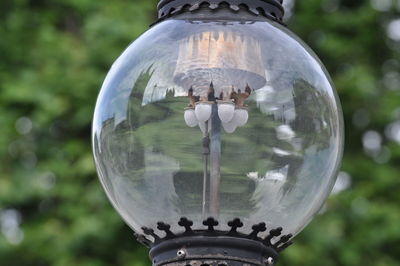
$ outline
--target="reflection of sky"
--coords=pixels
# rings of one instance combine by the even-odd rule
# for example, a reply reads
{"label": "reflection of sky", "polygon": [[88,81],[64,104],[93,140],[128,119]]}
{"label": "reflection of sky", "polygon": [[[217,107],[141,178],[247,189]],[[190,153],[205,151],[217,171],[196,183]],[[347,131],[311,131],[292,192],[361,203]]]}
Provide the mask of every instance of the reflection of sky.
{"label": "reflection of sky", "polygon": [[293,121],[295,118],[293,98],[294,96],[292,92],[293,85],[290,89],[282,90],[277,89],[272,86],[267,85],[260,89],[256,91],[250,96],[249,100],[256,102],[258,107],[262,113],[267,114],[274,114],[276,120],[283,120],[289,122]]}

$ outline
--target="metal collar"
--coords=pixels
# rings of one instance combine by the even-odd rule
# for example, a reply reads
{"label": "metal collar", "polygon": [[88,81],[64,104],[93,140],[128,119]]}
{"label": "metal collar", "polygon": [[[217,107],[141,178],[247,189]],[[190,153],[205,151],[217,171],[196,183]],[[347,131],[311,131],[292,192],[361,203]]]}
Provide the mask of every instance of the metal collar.
{"label": "metal collar", "polygon": [[160,0],[158,7],[158,22],[168,18],[170,18],[183,13],[190,12],[195,12],[199,10],[207,8],[213,11],[220,9],[229,9],[235,13],[243,10],[249,12],[251,15],[264,17],[280,23],[282,23],[284,13],[284,9],[282,4],[283,0]]}

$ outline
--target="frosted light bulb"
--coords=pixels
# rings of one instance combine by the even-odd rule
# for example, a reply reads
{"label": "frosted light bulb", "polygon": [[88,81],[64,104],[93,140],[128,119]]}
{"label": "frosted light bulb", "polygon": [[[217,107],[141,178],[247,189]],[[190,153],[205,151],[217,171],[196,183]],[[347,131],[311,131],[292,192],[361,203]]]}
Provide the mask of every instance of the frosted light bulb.
{"label": "frosted light bulb", "polygon": [[209,133],[210,133],[211,129],[211,124],[207,122],[199,122],[198,125],[203,134],[205,134],[206,132],[206,126],[208,125],[207,129],[207,133]]}
{"label": "frosted light bulb", "polygon": [[238,127],[244,126],[248,121],[249,116],[248,114],[248,110],[245,108],[237,108],[234,113],[234,117],[233,119]]}
{"label": "frosted light bulb", "polygon": [[212,106],[210,102],[198,102],[197,104],[196,102],[195,113],[196,117],[199,122],[205,122],[209,120],[211,116],[212,110]]}
{"label": "frosted light bulb", "polygon": [[233,119],[231,122],[227,123],[222,123],[222,125],[226,133],[231,133],[235,132],[236,128],[237,130],[237,125]]}
{"label": "frosted light bulb", "polygon": [[198,125],[198,121],[196,117],[194,108],[186,108],[184,114],[184,118],[187,125],[187,126],[192,127],[196,127]]}
{"label": "frosted light bulb", "polygon": [[233,119],[235,112],[235,106],[233,102],[229,101],[219,101],[218,104],[218,114],[220,119],[223,123],[227,123],[231,121]]}

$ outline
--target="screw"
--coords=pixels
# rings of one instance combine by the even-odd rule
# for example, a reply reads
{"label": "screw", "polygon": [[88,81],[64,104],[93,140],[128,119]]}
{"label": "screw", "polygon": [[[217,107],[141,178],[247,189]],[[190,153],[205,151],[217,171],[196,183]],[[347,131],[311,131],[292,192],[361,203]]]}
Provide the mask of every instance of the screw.
{"label": "screw", "polygon": [[274,263],[274,259],[272,257],[268,257],[270,258],[265,259],[265,263],[268,265],[273,265]]}
{"label": "screw", "polygon": [[177,251],[177,255],[179,258],[183,258],[187,255],[186,254],[185,250],[181,249]]}

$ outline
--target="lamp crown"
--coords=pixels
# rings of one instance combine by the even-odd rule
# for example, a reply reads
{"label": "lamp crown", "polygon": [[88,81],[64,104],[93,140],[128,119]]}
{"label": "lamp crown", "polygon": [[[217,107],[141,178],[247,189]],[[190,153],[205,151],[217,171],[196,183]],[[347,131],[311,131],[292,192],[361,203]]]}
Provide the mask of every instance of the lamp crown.
{"label": "lamp crown", "polygon": [[158,17],[159,21],[187,12],[195,12],[204,9],[209,9],[216,12],[219,9],[229,9],[237,14],[241,10],[246,11],[252,15],[257,16],[264,17],[280,23],[282,23],[284,13],[284,9],[282,4],[283,0],[160,0],[158,6]]}

